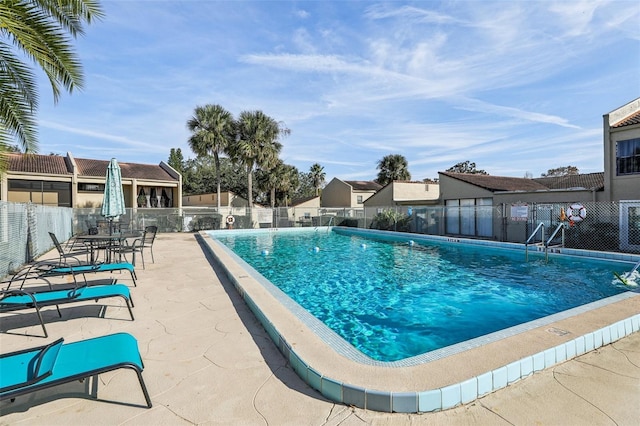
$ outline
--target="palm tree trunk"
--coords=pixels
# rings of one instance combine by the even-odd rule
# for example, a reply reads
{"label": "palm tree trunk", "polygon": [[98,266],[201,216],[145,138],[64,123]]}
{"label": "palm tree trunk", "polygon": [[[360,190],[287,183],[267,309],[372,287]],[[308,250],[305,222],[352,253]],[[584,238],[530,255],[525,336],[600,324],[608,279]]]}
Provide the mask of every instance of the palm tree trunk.
{"label": "palm tree trunk", "polygon": [[218,153],[214,151],[214,158],[216,169],[217,191],[217,210],[218,214],[220,212],[221,202],[220,197],[221,199],[221,185],[220,180],[221,182],[220,173],[220,164],[219,157]]}
{"label": "palm tree trunk", "polygon": [[252,207],[253,202],[252,197],[252,172],[253,167],[251,166],[247,166],[247,170],[248,188],[248,195],[249,209],[253,208]]}

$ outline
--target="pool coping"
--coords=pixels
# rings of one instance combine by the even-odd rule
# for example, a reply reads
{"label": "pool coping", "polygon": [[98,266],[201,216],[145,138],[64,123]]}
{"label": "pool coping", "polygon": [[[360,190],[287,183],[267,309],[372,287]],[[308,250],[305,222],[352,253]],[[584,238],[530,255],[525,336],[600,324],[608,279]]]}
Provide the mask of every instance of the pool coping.
{"label": "pool coping", "polygon": [[[570,315],[561,315],[551,321],[541,322],[511,335],[498,336],[497,341],[478,341],[476,346],[465,348],[457,352],[448,351],[433,359],[422,359],[415,363],[385,363],[371,360],[363,355],[364,361],[349,357],[340,346],[334,347],[327,343],[326,330],[306,320],[265,285],[266,280],[227,248],[206,233],[201,232],[208,249],[297,374],[308,384],[330,400],[375,411],[412,413],[443,410],[467,403],[539,371],[603,346],[640,330],[640,294],[625,291],[607,303],[596,303],[573,309]],[[402,234],[402,238],[442,240],[452,242],[475,242],[479,245],[497,244],[524,250],[523,245],[457,238],[425,236],[414,234]],[[615,253],[603,253],[600,258],[633,262],[638,256]],[[246,230],[246,232],[299,232],[295,230]],[[583,251],[571,250],[570,255],[584,255]],[[328,227],[317,227],[316,231],[323,232]]]}

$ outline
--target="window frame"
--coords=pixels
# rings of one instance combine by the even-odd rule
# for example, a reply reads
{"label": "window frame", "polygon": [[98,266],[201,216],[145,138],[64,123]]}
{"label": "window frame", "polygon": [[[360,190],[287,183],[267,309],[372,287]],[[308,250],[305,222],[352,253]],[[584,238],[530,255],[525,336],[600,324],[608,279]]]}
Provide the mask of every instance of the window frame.
{"label": "window frame", "polygon": [[616,141],[615,164],[616,162],[616,176],[623,176],[636,175],[640,174],[640,138],[629,139]]}

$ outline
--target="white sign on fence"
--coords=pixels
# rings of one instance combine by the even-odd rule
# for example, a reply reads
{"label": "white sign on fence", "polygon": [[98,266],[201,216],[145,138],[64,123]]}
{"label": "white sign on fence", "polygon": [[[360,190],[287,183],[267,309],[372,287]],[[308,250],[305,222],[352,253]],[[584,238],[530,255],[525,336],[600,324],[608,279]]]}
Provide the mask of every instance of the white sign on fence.
{"label": "white sign on fence", "polygon": [[270,223],[272,222],[273,214],[271,209],[258,209],[257,212],[258,222],[261,223]]}
{"label": "white sign on fence", "polygon": [[512,221],[527,221],[528,217],[528,205],[526,204],[513,204],[511,205],[511,209],[510,216]]}

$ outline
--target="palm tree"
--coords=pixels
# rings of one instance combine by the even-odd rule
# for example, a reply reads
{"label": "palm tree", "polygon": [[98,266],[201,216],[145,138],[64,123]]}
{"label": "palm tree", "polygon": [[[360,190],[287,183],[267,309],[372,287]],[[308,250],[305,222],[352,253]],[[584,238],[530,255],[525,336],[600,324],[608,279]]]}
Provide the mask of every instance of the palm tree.
{"label": "palm tree", "polygon": [[316,163],[311,166],[309,174],[314,187],[316,196],[318,196],[320,189],[324,183],[326,175],[324,171],[324,167],[317,163]]}
{"label": "palm tree", "polygon": [[271,209],[275,208],[276,198],[276,194],[281,176],[280,176],[284,163],[279,158],[270,170],[260,169],[256,170],[256,179],[258,182],[258,186],[263,190],[270,193],[269,198]]}
{"label": "palm tree", "polygon": [[[270,207],[275,208],[276,204],[287,207],[291,193],[297,189],[299,185],[299,173],[297,167],[286,164],[281,160],[277,159],[275,166],[268,170],[260,169],[256,170],[256,179],[262,190],[269,192]],[[279,195],[282,195],[281,202],[278,202]]]}
{"label": "palm tree", "polygon": [[196,155],[201,156],[213,155],[216,169],[217,199],[217,209],[220,210],[221,187],[220,164],[220,160],[219,155],[226,151],[235,138],[235,125],[232,114],[219,105],[207,105],[196,107],[194,115],[187,123],[187,128],[194,133],[189,140],[189,144],[192,150]]}
{"label": "palm tree", "polygon": [[72,48],[70,39],[84,34],[83,23],[104,17],[98,0],[32,0],[28,1],[4,0],[0,3],[0,161],[8,151],[9,141],[14,136],[17,140],[19,145],[27,152],[37,151],[37,133],[34,116],[38,106],[38,96],[34,71],[24,60],[29,60],[41,68],[48,78],[52,88],[55,102],[59,99],[62,89],[66,89],[70,94],[75,89],[81,89],[83,85],[82,67]]}
{"label": "palm tree", "polygon": [[294,166],[283,163],[279,169],[277,175],[279,179],[277,185],[277,189],[282,193],[284,206],[288,208],[288,202],[290,198],[291,193],[295,191],[299,185],[299,174],[298,169]]}
{"label": "palm tree", "polygon": [[406,159],[403,155],[395,154],[393,155],[388,155],[379,160],[377,167],[379,171],[376,181],[381,185],[386,185],[391,182],[397,180],[410,180],[411,176],[408,170],[408,164]]}
{"label": "palm tree", "polygon": [[229,151],[233,158],[245,167],[247,174],[249,207],[251,208],[253,203],[252,186],[253,171],[258,167],[268,171],[276,165],[282,146],[278,140],[280,136],[288,135],[291,131],[261,111],[242,111],[236,124],[237,128],[236,139],[230,147]]}
{"label": "palm tree", "polygon": [[300,185],[300,173],[296,167],[285,163],[284,167],[284,171],[282,175],[282,179],[280,181],[280,189],[284,194],[284,206],[289,208],[289,200],[292,194],[297,190]]}

